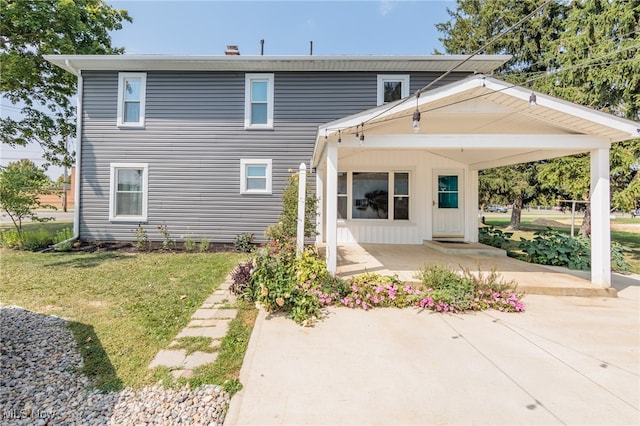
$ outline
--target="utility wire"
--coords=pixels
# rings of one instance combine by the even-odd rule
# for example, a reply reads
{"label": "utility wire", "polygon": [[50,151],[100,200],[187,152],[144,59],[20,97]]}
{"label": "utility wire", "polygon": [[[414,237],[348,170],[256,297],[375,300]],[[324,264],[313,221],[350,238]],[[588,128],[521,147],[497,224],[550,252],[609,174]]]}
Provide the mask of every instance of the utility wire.
{"label": "utility wire", "polygon": [[[435,84],[460,67],[485,50],[501,38],[519,26],[550,4],[554,0],[546,0],[546,1],[530,13],[505,30],[501,32],[475,51],[465,59],[422,88],[416,91],[415,96],[417,97]],[[412,97],[408,97],[380,112],[374,116],[362,122],[362,126],[367,123],[410,100]]]}

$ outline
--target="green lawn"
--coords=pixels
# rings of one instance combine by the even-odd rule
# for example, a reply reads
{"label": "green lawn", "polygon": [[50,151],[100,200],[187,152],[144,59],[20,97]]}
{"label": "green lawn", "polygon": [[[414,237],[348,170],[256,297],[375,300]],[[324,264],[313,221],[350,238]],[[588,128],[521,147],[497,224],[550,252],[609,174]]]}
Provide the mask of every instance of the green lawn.
{"label": "green lawn", "polygon": [[[69,320],[85,362],[84,370],[101,389],[136,388],[152,382],[154,378],[146,369],[158,350],[167,347],[177,332],[187,324],[192,314],[223,281],[229,272],[244,256],[234,253],[131,253],[109,252],[79,253],[32,253],[1,249],[2,285],[0,289],[0,300],[3,304],[17,305],[36,312],[61,316]],[[215,380],[237,376],[245,349],[241,348],[242,352],[234,354],[237,363],[215,375]],[[252,323],[250,308],[244,307],[240,322],[249,323],[240,339],[247,342]]]}
{"label": "green lawn", "polygon": [[[631,272],[640,274],[640,233],[612,230],[611,233],[611,239],[626,247],[629,251],[625,253],[625,257],[631,266]],[[556,226],[549,226],[532,223],[542,217],[539,215],[523,215],[521,222],[521,230],[515,232],[511,239],[513,241],[508,248],[513,250],[517,249],[520,238],[532,239],[534,237],[533,233],[537,231],[542,231],[550,227],[554,230],[570,234],[570,224],[563,224]],[[498,216],[488,216],[487,214],[485,221],[487,225],[492,225],[504,231],[510,222],[510,215]],[[559,215],[545,216],[544,219],[560,221],[570,220],[570,214],[566,215]],[[619,218],[612,220],[612,223],[640,223],[640,219],[631,220],[630,218]],[[581,218],[576,218],[575,233],[579,232],[580,223]]]}

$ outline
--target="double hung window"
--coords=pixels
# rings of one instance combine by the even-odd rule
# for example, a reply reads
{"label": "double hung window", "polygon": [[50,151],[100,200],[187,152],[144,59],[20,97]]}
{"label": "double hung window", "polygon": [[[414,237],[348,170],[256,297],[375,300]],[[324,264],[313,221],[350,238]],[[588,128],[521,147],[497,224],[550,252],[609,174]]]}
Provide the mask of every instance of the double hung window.
{"label": "double hung window", "polygon": [[146,73],[119,73],[118,95],[117,118],[117,126],[122,127],[143,128],[145,123],[146,83]]}
{"label": "double hung window", "polygon": [[110,166],[110,190],[109,217],[111,221],[147,221],[148,182],[148,164],[144,163],[112,163]]}
{"label": "double hung window", "polygon": [[243,194],[270,194],[272,191],[272,181],[271,177],[272,173],[272,159],[241,159],[241,187],[240,192]]}
{"label": "double hung window", "polygon": [[245,128],[250,129],[273,129],[274,92],[274,74],[246,74],[245,89]]}

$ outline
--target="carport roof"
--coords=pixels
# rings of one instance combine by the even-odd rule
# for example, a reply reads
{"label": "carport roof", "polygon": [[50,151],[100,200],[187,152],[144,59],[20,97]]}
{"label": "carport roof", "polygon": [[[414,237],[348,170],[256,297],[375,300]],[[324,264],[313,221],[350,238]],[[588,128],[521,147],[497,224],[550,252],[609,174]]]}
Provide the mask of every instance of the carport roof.
{"label": "carport roof", "polygon": [[[443,150],[457,148],[502,149],[504,155],[514,156],[516,147],[523,153],[527,151],[527,141],[545,138],[549,139],[574,141],[562,155],[593,149],[593,141],[616,142],[640,137],[640,123],[618,117],[540,93],[536,93],[536,105],[532,107],[530,103],[531,90],[483,75],[474,75],[462,80],[434,89],[423,92],[416,101],[415,95],[353,115],[327,123],[319,127],[312,163],[314,167],[319,164],[327,141],[338,138],[338,130],[343,140],[356,131],[363,122],[367,138],[376,137],[402,136],[407,146],[393,146],[399,148],[433,147]],[[417,106],[421,113],[420,130],[416,133],[412,127],[412,116]],[[464,139],[469,143],[471,135],[478,143],[474,145],[456,145],[456,141]],[[508,140],[518,141],[511,146],[506,146]],[[588,136],[590,144],[580,145]],[[458,154],[458,160],[471,164]],[[439,138],[439,145],[428,145]]]}

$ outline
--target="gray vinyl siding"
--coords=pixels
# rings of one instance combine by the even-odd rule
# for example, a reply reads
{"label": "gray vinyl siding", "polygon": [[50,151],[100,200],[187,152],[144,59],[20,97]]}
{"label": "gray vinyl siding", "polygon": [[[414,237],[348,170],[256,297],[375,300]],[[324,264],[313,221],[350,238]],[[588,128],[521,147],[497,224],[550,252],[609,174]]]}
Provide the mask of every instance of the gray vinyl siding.
{"label": "gray vinyl siding", "polygon": [[[295,72],[275,74],[274,130],[244,130],[244,72],[147,72],[145,129],[121,129],[116,126],[118,72],[84,72],[80,209],[80,237],[84,240],[135,240],[136,223],[109,222],[110,163],[149,163],[148,221],[142,224],[152,240],[162,240],[157,227],[165,223],[171,235],[179,241],[187,237],[197,240],[205,238],[213,242],[232,242],[239,233],[250,232],[261,242],[265,228],[277,221],[281,208],[281,193],[291,169],[295,170],[302,161],[308,165],[312,154],[318,125],[376,106],[377,88],[377,73],[337,72]],[[268,195],[240,195],[240,158],[272,158],[273,193]],[[411,73],[411,92],[423,87],[440,74],[434,73]],[[453,73],[437,85],[447,84],[466,75]]]}

